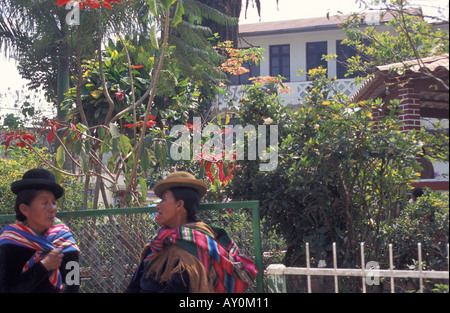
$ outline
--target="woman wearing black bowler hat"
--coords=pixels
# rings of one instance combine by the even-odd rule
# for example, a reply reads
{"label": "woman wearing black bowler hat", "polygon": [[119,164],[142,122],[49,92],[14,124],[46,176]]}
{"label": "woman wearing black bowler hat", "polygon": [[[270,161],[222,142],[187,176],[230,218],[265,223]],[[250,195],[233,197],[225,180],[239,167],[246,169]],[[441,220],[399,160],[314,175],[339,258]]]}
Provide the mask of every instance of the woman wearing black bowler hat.
{"label": "woman wearing black bowler hat", "polygon": [[74,267],[66,268],[67,263],[73,261],[78,265],[79,249],[69,228],[56,217],[56,202],[64,193],[64,189],[56,183],[54,175],[49,171],[42,169],[33,169],[28,171],[23,175],[22,180],[11,183],[11,190],[17,195],[15,207],[16,217],[16,223],[5,226],[0,232],[0,292],[78,292],[79,286],[74,280],[66,280],[66,276]]}

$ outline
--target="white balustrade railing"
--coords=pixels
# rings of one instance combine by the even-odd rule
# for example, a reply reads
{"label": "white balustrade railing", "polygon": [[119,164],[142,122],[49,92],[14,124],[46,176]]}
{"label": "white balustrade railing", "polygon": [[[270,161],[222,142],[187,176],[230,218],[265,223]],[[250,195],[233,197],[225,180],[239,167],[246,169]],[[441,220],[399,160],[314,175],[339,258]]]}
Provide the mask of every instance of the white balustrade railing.
{"label": "white balustrade railing", "polygon": [[[280,94],[281,100],[284,105],[296,106],[301,104],[302,100],[305,96],[309,87],[311,86],[311,82],[305,81],[300,82],[290,82],[284,83],[292,89],[292,93],[286,94]],[[239,106],[239,100],[245,96],[243,90],[245,87],[245,85],[233,85],[226,87],[227,95],[221,95],[216,98],[216,106],[220,110],[227,108],[230,102],[234,105]],[[350,97],[359,89],[359,85],[355,85],[354,79],[339,79],[334,82],[334,88]]]}

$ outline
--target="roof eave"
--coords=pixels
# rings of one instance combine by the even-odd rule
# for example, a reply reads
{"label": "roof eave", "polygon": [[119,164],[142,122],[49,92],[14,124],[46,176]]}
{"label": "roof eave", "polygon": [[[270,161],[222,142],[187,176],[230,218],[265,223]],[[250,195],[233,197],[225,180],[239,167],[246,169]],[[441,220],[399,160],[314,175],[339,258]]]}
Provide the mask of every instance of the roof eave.
{"label": "roof eave", "polygon": [[320,25],[305,27],[296,28],[280,29],[264,31],[244,32],[239,33],[239,36],[244,37],[258,36],[271,35],[287,34],[292,33],[298,33],[316,31],[323,31],[337,29],[341,29],[340,24],[335,24],[331,25]]}

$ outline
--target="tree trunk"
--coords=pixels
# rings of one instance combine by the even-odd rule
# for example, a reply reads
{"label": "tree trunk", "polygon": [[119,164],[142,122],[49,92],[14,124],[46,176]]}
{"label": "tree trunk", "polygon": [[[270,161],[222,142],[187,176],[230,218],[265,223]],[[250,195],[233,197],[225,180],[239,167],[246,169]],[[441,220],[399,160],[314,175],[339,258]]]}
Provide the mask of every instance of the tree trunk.
{"label": "tree trunk", "polygon": [[[209,6],[227,15],[232,17],[239,18],[242,6],[242,0],[220,0],[222,1],[214,0],[198,0],[199,2]],[[238,40],[238,26],[225,26],[214,22],[210,20],[205,19],[202,24],[210,28],[213,33],[218,33],[220,36],[220,41],[232,41],[236,47]]]}

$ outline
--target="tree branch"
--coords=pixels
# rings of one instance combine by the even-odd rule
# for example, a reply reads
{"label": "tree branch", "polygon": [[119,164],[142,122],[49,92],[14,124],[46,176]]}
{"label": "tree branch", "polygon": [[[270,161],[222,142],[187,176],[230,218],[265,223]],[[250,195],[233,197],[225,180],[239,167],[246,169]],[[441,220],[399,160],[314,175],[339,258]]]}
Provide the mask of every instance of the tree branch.
{"label": "tree branch", "polygon": [[168,43],[169,30],[170,22],[170,6],[165,13],[165,20],[164,31],[163,36],[164,36],[160,59],[159,59],[157,71],[156,71],[153,84],[152,89],[148,103],[143,125],[141,135],[139,139],[138,146],[135,152],[134,160],[133,169],[130,176],[130,182],[126,190],[126,194],[130,193],[132,186],[136,186],[137,169],[140,156],[143,145],[149,117],[151,111],[152,105],[156,92],[156,90],[161,72],[164,61]]}

